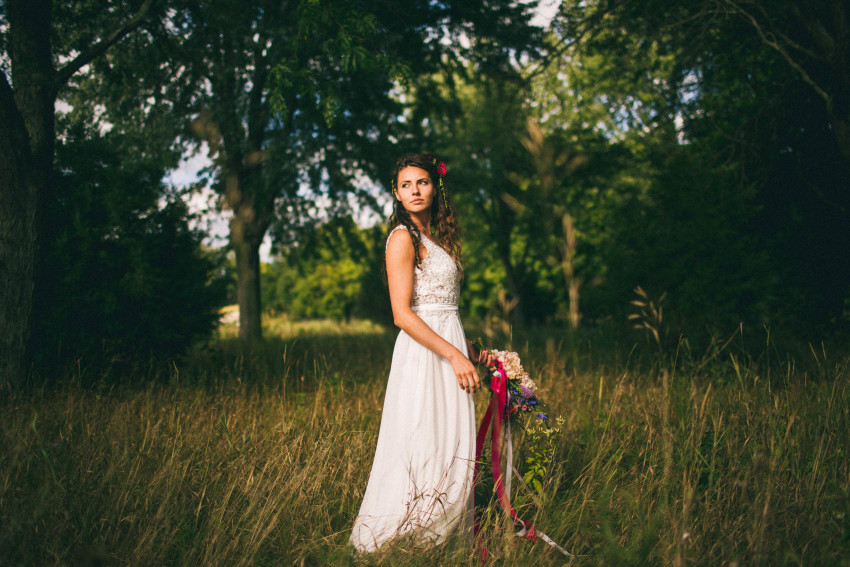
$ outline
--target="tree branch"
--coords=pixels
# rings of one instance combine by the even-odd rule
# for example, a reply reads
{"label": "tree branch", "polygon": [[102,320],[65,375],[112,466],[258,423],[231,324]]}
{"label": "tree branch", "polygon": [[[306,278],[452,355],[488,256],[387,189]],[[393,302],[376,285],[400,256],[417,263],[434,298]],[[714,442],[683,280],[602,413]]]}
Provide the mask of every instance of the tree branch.
{"label": "tree branch", "polygon": [[765,44],[778,52],[794,70],[798,72],[803,81],[810,85],[825,102],[830,116],[832,115],[833,105],[833,100],[832,96],[813,80],[807,71],[790,54],[778,41],[772,31],[765,31],[754,16],[747,11],[732,0],[727,0],[728,5],[732,7],[747,20],[749,21]]}
{"label": "tree branch", "polygon": [[133,30],[139,26],[155,0],[145,0],[137,12],[122,26],[109,33],[101,40],[90,46],[57,72],[55,82],[56,91],[63,85],[79,70],[84,66],[102,54],[110,47],[122,39]]}

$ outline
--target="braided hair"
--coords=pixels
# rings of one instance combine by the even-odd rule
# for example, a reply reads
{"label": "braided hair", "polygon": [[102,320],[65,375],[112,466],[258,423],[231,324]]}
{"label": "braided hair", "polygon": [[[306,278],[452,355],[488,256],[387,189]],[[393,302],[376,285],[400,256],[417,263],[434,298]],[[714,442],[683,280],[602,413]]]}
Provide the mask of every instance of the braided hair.
{"label": "braided hair", "polygon": [[[425,170],[429,175],[436,189],[435,195],[431,205],[431,224],[440,245],[446,250],[460,267],[462,263],[461,251],[462,247],[452,204],[448,196],[444,179],[445,173],[445,166],[437,160],[433,154],[424,153],[419,155],[414,153],[402,156],[397,160],[393,169],[391,186],[394,192],[398,183],[398,176],[401,170],[407,167],[415,167]],[[413,241],[415,257],[415,266],[421,266],[420,245],[422,237],[418,228],[412,220],[410,214],[404,207],[400,200],[395,199],[393,212],[390,217],[388,225],[388,235],[399,225],[403,225],[409,232]]]}

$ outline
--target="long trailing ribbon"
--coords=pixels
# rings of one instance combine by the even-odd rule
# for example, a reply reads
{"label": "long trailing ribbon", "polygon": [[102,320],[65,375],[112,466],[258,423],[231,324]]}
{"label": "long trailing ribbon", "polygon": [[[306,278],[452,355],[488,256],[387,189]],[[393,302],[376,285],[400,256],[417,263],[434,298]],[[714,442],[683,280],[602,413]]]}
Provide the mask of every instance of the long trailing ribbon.
{"label": "long trailing ribbon", "polygon": [[[563,549],[544,533],[537,531],[531,523],[519,518],[510,502],[511,477],[513,452],[510,428],[510,418],[504,420],[506,404],[509,398],[507,377],[502,362],[495,360],[496,368],[491,377],[491,399],[476,436],[476,454],[473,479],[474,486],[478,478],[478,470],[491,419],[494,423],[491,431],[491,461],[496,494],[502,507],[521,528],[515,535],[526,538],[533,542],[539,538],[568,557],[573,557],[570,553]],[[507,457],[505,482],[501,471],[500,436],[504,427],[507,446]],[[474,529],[477,537],[480,527],[477,518]],[[482,555],[486,558],[486,550],[482,550]]]}

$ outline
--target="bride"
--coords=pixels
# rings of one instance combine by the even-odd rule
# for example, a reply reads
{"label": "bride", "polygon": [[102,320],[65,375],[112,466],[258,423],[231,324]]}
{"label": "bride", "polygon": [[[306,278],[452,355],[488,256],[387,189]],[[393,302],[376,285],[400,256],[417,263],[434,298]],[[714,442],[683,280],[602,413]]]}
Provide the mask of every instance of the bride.
{"label": "bride", "polygon": [[493,357],[485,352],[475,353],[471,343],[467,341],[457,312],[458,295],[462,277],[459,241],[453,209],[444,183],[445,165],[429,154],[410,154],[398,159],[393,170],[392,187],[395,201],[386,248],[386,268],[394,322],[401,329],[395,344],[374,461],[359,513],[349,540],[359,552],[372,552],[394,537],[407,534],[422,544],[439,544],[453,531],[472,536],[473,494],[472,485],[475,445],[475,420],[472,394],[481,388],[480,379],[470,359],[489,364]]}

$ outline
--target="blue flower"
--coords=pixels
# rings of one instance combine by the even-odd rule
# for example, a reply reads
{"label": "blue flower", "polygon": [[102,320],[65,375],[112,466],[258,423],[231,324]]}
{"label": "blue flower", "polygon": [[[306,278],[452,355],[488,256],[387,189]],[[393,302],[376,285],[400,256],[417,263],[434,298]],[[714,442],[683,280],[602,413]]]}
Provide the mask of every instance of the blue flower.
{"label": "blue flower", "polygon": [[536,399],[532,398],[527,401],[527,404],[531,406],[536,406],[538,403]]}
{"label": "blue flower", "polygon": [[538,413],[536,417],[540,420],[545,421],[547,421],[548,420],[548,416],[544,413]]}

